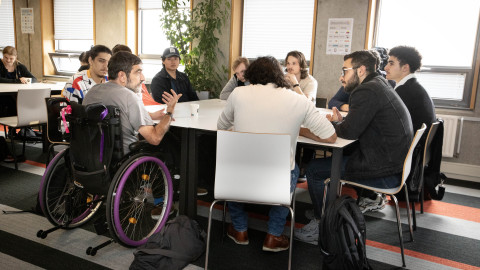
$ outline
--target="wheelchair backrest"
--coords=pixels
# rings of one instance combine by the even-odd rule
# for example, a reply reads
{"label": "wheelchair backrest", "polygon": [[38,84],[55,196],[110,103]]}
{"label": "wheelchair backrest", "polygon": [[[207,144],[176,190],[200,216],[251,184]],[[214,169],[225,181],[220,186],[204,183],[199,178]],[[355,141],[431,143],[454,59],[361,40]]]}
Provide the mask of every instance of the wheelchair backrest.
{"label": "wheelchair backrest", "polygon": [[123,155],[123,151],[121,135],[120,112],[118,108],[114,106],[107,106],[100,104],[81,105],[75,102],[71,102],[62,115],[62,124],[66,134],[71,134],[63,137],[69,137],[70,145],[69,157],[74,179],[86,188],[89,193],[98,194],[106,194],[110,181],[110,165],[121,159]]}

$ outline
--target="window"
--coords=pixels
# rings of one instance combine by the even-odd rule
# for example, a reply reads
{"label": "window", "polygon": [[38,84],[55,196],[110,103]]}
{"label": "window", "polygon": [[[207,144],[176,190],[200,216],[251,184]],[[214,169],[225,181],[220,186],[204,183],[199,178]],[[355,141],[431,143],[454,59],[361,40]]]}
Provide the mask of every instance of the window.
{"label": "window", "polygon": [[[2,0],[0,3],[0,18],[2,18],[0,21],[0,50],[7,46],[15,46],[15,40],[14,17],[14,12],[13,7],[12,0]],[[0,53],[1,56],[1,50]]]}
{"label": "window", "polygon": [[[147,79],[153,78],[162,68],[162,63],[161,58],[163,51],[171,45],[170,41],[166,37],[163,29],[161,25],[160,18],[163,14],[162,9],[162,1],[154,0],[139,0],[138,21],[139,19],[138,27],[139,39],[138,37],[139,54],[143,62],[144,74]],[[189,9],[189,3],[187,0],[185,3],[184,9]],[[179,67],[182,72],[184,67]]]}
{"label": "window", "polygon": [[93,20],[93,0],[83,0],[79,1],[63,0],[54,0],[54,25],[55,53],[49,53],[51,59],[54,65],[55,69],[57,75],[70,75],[75,73],[80,66],[80,62],[78,58],[81,52],[88,51],[94,45]]}
{"label": "window", "polygon": [[254,0],[244,0],[242,46],[242,55],[248,58],[254,58],[261,56],[270,55],[278,59],[284,59],[288,52],[294,50],[301,51],[305,56],[308,62],[311,57],[312,34],[315,12],[315,0],[299,0],[295,1],[285,0],[266,0],[262,1]]}
{"label": "window", "polygon": [[406,45],[416,47],[422,55],[422,69],[416,73],[417,78],[434,100],[436,106],[441,107],[469,108],[472,93],[476,51],[478,51],[478,37],[480,0],[465,0],[452,2],[451,0],[379,0],[377,8],[376,24],[373,45],[382,47],[390,48],[400,45]]}

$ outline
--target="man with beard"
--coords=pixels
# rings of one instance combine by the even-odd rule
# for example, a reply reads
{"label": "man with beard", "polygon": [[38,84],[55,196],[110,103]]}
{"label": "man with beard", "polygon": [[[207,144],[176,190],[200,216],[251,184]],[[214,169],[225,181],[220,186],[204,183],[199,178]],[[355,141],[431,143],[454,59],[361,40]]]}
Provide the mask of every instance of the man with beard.
{"label": "man with beard", "polygon": [[[153,145],[158,145],[161,141],[169,128],[172,116],[175,106],[182,94],[177,94],[172,90],[170,95],[167,91],[162,94],[162,101],[167,105],[166,112],[163,109],[153,113],[148,113],[143,105],[141,100],[137,98],[136,94],[141,90],[141,86],[145,79],[142,70],[142,62],[140,58],[128,52],[119,52],[112,56],[108,64],[108,75],[110,79],[108,83],[96,85],[90,89],[89,93],[84,100],[85,105],[96,103],[117,106],[120,110],[120,114],[122,129],[124,154],[129,153],[129,145],[134,142],[138,141],[137,134],[139,133],[144,137],[146,141]],[[153,120],[160,120],[160,123],[154,126]]]}
{"label": "man with beard", "polygon": [[[358,140],[358,144],[350,156],[343,157],[342,179],[380,188],[390,188],[398,186],[401,180],[404,161],[413,137],[413,131],[411,119],[406,106],[384,78],[375,71],[376,58],[371,52],[364,50],[345,55],[340,80],[346,92],[350,93],[350,106],[348,115],[343,118],[338,109],[333,107],[333,114],[326,117],[334,124],[336,133],[339,137],[347,139]],[[330,177],[332,158],[311,160],[307,169],[308,188],[314,208],[314,219],[308,224],[295,232],[295,237],[300,240],[313,243],[317,241],[319,235],[318,226],[322,208],[324,189],[324,180]],[[384,203],[380,195],[379,203]]]}

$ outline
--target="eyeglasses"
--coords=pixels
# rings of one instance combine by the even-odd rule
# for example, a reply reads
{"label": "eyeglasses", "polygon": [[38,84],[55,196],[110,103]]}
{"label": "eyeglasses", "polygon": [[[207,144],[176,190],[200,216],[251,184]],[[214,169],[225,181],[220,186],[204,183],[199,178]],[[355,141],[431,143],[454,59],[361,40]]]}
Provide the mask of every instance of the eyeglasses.
{"label": "eyeglasses", "polygon": [[342,68],[342,71],[341,76],[344,77],[345,76],[345,72],[348,70],[354,70],[357,68],[352,68],[354,67],[350,68]]}

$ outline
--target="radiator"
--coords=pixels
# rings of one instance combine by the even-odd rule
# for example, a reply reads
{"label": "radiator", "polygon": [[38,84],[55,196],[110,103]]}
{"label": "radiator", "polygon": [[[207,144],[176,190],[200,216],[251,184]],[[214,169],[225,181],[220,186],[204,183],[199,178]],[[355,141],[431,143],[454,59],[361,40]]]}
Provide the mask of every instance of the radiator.
{"label": "radiator", "polygon": [[445,157],[453,157],[454,155],[455,146],[457,130],[458,116],[446,115],[437,115],[438,118],[442,118],[444,121],[444,130],[443,145],[442,156]]}

